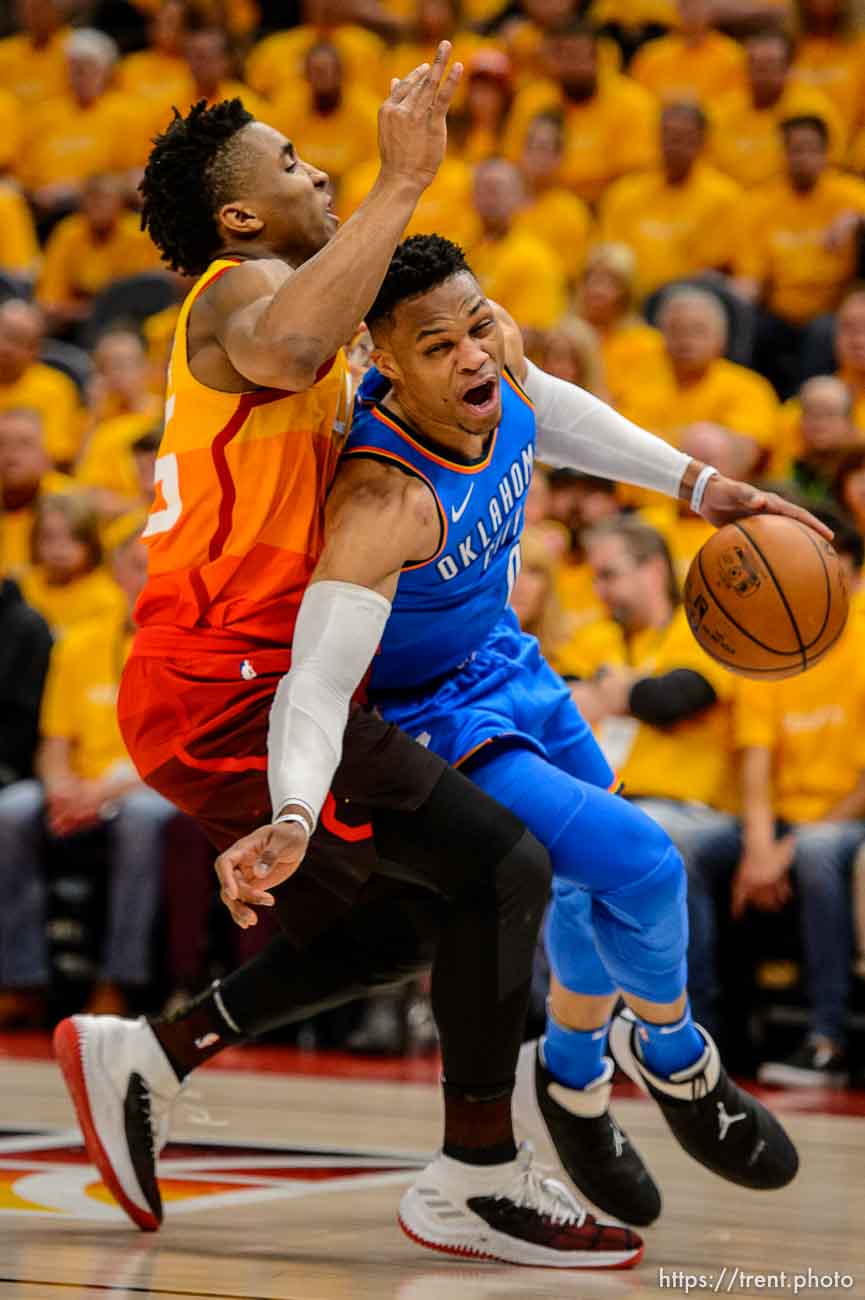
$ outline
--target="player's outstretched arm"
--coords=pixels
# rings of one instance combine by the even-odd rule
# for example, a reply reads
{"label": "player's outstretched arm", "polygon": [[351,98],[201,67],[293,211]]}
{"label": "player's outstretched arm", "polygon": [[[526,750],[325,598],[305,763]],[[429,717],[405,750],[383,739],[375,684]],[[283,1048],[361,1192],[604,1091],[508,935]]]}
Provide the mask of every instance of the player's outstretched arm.
{"label": "player's outstretched arm", "polygon": [[256,385],[298,391],[312,386],[319,368],[351,337],[375,298],[394,251],[424,189],[432,182],[446,151],[446,114],[462,72],[459,63],[445,76],[451,46],[443,41],[432,65],[422,65],[394,85],[379,113],[380,172],[372,190],[360,207],[319,253],[293,271],[243,265],[214,287],[213,299],[219,318],[216,335],[236,371]]}
{"label": "player's outstretched arm", "polygon": [[507,363],[524,387],[536,410],[538,458],[550,465],[575,469],[595,476],[646,488],[683,501],[717,527],[739,518],[768,513],[784,515],[800,521],[830,540],[832,532],[809,512],[773,494],[725,477],[712,467],[692,459],[653,434],[621,416],[607,404],[576,386],[546,373],[525,359],[520,331],[507,313],[497,307],[497,314],[505,334]]}
{"label": "player's outstretched arm", "polygon": [[[441,526],[433,497],[424,484],[387,465],[363,459],[348,459],[340,469],[328,502],[325,548],[300,607],[293,640],[291,669],[281,681],[271,709],[268,745],[268,775],[275,821],[237,842],[217,862],[223,900],[240,926],[255,923],[247,903],[268,905],[262,895],[284,881],[299,867],[341,757],[342,740],[352,700],[369,669],[383,632],[403,565],[428,559],[439,547]],[[293,819],[280,823],[283,814]]]}

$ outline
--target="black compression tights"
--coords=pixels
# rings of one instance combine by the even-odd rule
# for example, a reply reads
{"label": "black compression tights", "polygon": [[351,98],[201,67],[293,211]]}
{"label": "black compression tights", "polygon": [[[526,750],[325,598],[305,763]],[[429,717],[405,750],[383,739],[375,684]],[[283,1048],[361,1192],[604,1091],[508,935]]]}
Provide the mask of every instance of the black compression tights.
{"label": "black compression tights", "polygon": [[[225,1011],[244,1037],[252,1037],[403,980],[432,964],[432,1002],[441,1041],[445,1080],[450,1087],[470,1096],[489,1097],[510,1089],[523,1032],[537,934],[549,891],[551,870],[546,852],[512,815],[453,770],[447,770],[424,805],[413,813],[375,813],[374,831],[383,863],[345,919],[300,951],[283,936],[219,985],[219,996]],[[201,1060],[183,1060],[177,1035],[159,1032],[174,1061],[185,1071]],[[208,999],[206,995],[189,1034],[203,1036]]]}

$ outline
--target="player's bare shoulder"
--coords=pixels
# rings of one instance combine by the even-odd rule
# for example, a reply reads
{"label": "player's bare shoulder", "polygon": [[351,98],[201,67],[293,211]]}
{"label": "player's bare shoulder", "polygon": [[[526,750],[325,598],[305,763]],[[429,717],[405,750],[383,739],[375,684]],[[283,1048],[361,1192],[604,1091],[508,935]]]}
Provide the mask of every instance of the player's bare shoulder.
{"label": "player's bare shoulder", "polygon": [[272,258],[257,258],[239,263],[220,275],[199,294],[190,311],[187,329],[187,343],[189,363],[195,378],[209,387],[228,392],[244,392],[256,386],[231,363],[223,341],[227,329],[240,318],[261,311],[294,271],[283,260]]}
{"label": "player's bare shoulder", "polygon": [[355,515],[360,510],[375,517],[377,528],[394,543],[406,549],[406,558],[420,563],[436,551],[440,542],[441,522],[436,500],[429,488],[421,479],[392,464],[363,456],[349,456],[342,461],[328,504],[329,517],[348,509]]}

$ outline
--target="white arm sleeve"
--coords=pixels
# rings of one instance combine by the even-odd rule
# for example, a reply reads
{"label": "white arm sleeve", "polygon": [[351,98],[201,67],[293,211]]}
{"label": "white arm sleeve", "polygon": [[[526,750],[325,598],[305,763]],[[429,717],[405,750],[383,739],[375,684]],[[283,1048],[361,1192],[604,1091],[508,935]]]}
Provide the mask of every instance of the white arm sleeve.
{"label": "white arm sleeve", "polygon": [[691,459],[661,439],[621,416],[608,405],[576,386],[550,375],[527,361],[528,372],[523,387],[534,405],[537,425],[537,447],[539,459],[554,467],[570,468],[595,476],[654,490],[677,498],[682,478]]}
{"label": "white arm sleeve", "polygon": [[376,652],[392,605],[389,600],[368,588],[337,581],[313,582],[304,593],[295,628],[290,671],[282,678],[271,706],[268,740],[268,780],[274,817],[289,802],[305,805],[316,822],[342,755],[342,741],[352,699]]}

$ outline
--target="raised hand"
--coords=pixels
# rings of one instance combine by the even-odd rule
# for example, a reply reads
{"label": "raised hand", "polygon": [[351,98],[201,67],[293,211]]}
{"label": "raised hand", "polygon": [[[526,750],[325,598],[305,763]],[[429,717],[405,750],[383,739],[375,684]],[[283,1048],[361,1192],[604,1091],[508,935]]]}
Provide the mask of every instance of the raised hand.
{"label": "raised hand", "polygon": [[447,139],[446,115],[462,73],[462,65],[457,62],[446,76],[445,71],[451,52],[450,42],[442,41],[432,65],[424,64],[416,68],[404,78],[393,82],[390,95],[379,111],[378,127],[382,179],[409,180],[422,190],[432,182],[445,155]]}

